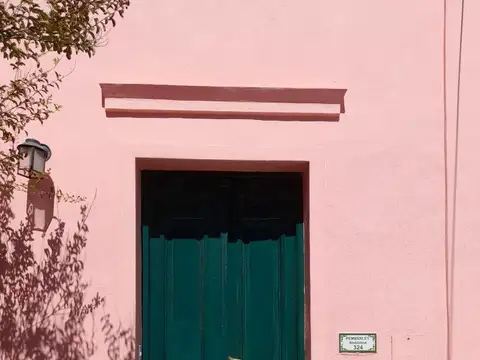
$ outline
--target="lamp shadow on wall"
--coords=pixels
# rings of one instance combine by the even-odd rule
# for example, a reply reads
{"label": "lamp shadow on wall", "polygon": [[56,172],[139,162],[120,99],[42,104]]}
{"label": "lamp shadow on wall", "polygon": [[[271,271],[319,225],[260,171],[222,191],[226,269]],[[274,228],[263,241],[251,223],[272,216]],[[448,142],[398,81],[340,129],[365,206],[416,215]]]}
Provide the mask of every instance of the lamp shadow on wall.
{"label": "lamp shadow on wall", "polygon": [[27,199],[26,210],[27,218],[34,231],[46,232],[52,221],[54,212],[55,200],[55,186],[53,180],[49,174],[45,174],[45,175],[37,179],[34,178],[29,180],[27,191]]}

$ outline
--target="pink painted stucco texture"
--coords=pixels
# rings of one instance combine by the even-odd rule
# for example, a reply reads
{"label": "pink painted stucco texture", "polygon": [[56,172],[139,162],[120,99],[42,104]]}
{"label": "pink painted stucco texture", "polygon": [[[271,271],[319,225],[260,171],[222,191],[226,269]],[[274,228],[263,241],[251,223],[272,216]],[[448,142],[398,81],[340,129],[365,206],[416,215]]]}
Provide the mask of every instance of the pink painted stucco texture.
{"label": "pink painted stucco texture", "polygon": [[[270,1],[165,0],[161,1],[134,0],[124,19],[108,35],[108,43],[91,59],[80,57],[74,62],[62,61],[62,66],[74,69],[55,96],[63,108],[42,126],[32,126],[29,134],[52,147],[53,155],[48,164],[57,187],[95,199],[89,221],[90,230],[85,269],[94,289],[106,295],[111,312],[125,324],[139,325],[137,251],[138,231],[136,163],[137,158],[300,161],[309,162],[309,188],[310,338],[310,360],[338,360],[346,357],[339,353],[338,334],[345,332],[377,333],[377,353],[362,356],[378,360],[446,360],[447,326],[445,240],[445,196],[443,71],[443,1],[276,0]],[[337,121],[268,121],[245,119],[107,117],[101,101],[101,84],[151,84],[346,89],[345,111]],[[454,360],[478,360],[478,330],[480,322],[480,169],[478,161],[480,138],[478,87],[480,80],[480,1],[470,1],[465,9],[456,207],[454,268],[448,267],[454,277],[451,340]],[[447,214],[451,232],[460,17],[460,0],[448,0],[446,56],[448,190],[450,205]],[[54,210],[74,226],[79,214],[77,205],[64,205]],[[25,210],[25,197],[16,197],[17,214]],[[97,359],[106,358],[99,352]]]}

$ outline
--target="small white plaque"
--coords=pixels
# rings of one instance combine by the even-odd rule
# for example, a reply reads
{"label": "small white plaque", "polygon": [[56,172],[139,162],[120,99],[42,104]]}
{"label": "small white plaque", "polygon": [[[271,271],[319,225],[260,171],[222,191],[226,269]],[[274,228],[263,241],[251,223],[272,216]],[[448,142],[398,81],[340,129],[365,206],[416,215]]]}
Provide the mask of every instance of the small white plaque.
{"label": "small white plaque", "polygon": [[339,353],[377,353],[376,334],[370,333],[340,333],[339,336]]}

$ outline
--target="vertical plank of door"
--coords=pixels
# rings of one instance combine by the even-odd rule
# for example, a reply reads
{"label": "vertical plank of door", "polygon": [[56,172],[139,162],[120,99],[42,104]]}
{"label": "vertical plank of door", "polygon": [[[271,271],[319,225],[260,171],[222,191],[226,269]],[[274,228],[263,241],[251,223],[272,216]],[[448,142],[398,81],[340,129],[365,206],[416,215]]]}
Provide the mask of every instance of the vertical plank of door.
{"label": "vertical plank of door", "polygon": [[273,295],[272,310],[273,314],[272,318],[273,336],[273,360],[281,360],[281,331],[282,333],[281,324],[281,302],[284,295],[283,293],[281,281],[281,264],[280,253],[281,241],[276,239],[272,243],[271,248],[272,246],[273,257],[272,261],[274,265],[272,269],[273,271],[272,275]]}
{"label": "vertical plank of door", "polygon": [[204,266],[203,313],[203,339],[202,360],[226,360],[226,356],[224,348],[224,310],[223,306],[224,300],[224,258],[224,251],[227,239],[227,234],[223,233],[219,238],[215,238],[206,236],[202,241],[204,247],[203,268]]}
{"label": "vertical plank of door", "polygon": [[174,315],[173,311],[174,305],[174,267],[174,241],[168,239],[166,242],[166,262],[165,281],[166,281],[165,288],[165,316],[166,320],[165,349],[164,351],[165,355],[165,360],[170,360],[175,359],[175,349],[172,345],[174,340],[174,335],[172,330],[174,325]]}
{"label": "vertical plank of door", "polygon": [[277,270],[278,258],[278,252],[274,249],[279,245],[277,240],[260,240],[250,241],[245,246],[247,255],[245,268],[246,266],[245,323],[246,330],[245,335],[245,360],[262,359],[267,359],[278,360],[278,349],[280,344],[278,342],[279,322],[277,321],[279,317],[278,281],[279,273]]}
{"label": "vertical plank of door", "polygon": [[304,260],[305,256],[304,251],[304,228],[303,223],[296,224],[296,244],[297,249],[296,253],[297,261],[297,327],[297,347],[298,351],[297,360],[304,360],[305,356],[305,331],[304,327],[305,321],[305,306],[304,293],[305,295]]}
{"label": "vertical plank of door", "polygon": [[225,310],[225,347],[226,355],[225,359],[229,356],[236,358],[244,359],[243,346],[244,328],[243,330],[244,302],[244,278],[243,255],[243,243],[238,239],[229,237],[226,248],[225,277],[224,283],[225,291],[225,300],[224,304]]}
{"label": "vertical plank of door", "polygon": [[167,329],[169,336],[169,353],[166,358],[169,360],[201,360],[201,328],[202,306],[202,286],[203,270],[201,264],[201,246],[202,242],[196,239],[173,239],[170,246],[166,249],[171,251],[170,258],[172,263],[169,267],[170,273],[167,281],[171,281],[167,294],[170,298],[167,307],[167,312],[171,313],[170,318],[172,321],[168,324]]}
{"label": "vertical plank of door", "polygon": [[149,313],[150,309],[149,304],[150,299],[149,292],[150,285],[149,276],[150,271],[149,264],[149,230],[148,226],[143,226],[142,231],[142,355],[145,360],[149,360],[149,348],[150,344],[149,337]]}
{"label": "vertical plank of door", "polygon": [[242,342],[243,350],[242,348],[243,358],[241,359],[253,359],[251,345],[252,341],[250,339],[251,334],[251,330],[255,327],[255,324],[252,325],[250,320],[251,314],[250,308],[253,306],[249,304],[249,299],[251,295],[251,281],[248,279],[251,277],[250,260],[250,247],[243,240],[239,240],[242,245],[242,258],[243,262],[242,266],[243,288],[243,297],[242,302],[243,308],[242,331],[243,329],[242,338]]}
{"label": "vertical plank of door", "polygon": [[281,244],[280,258],[281,264],[281,285],[282,297],[281,295],[282,310],[281,329],[282,327],[281,355],[281,360],[293,360],[297,358],[297,334],[296,329],[297,325],[296,321],[297,303],[296,299],[297,295],[296,256],[297,237],[293,236],[289,236],[283,235],[280,240]]}
{"label": "vertical plank of door", "polygon": [[151,283],[156,285],[150,287],[150,316],[149,320],[150,324],[149,333],[149,337],[150,341],[149,346],[149,353],[164,357],[165,343],[165,243],[166,243],[165,239],[162,235],[160,238],[154,238],[150,239],[150,254],[149,258],[150,268],[150,279]]}

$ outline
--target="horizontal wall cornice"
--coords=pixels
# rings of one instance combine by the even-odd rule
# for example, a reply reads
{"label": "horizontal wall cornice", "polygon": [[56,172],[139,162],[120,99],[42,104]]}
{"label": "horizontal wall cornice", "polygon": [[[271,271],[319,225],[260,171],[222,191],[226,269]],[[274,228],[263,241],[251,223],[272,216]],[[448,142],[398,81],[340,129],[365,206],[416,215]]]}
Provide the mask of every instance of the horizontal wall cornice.
{"label": "horizontal wall cornice", "polygon": [[275,120],[338,121],[340,114],[345,112],[344,98],[347,89],[279,88],[232,87],[165,85],[137,84],[100,84],[102,95],[102,104],[108,117],[165,118],[202,118]]}

